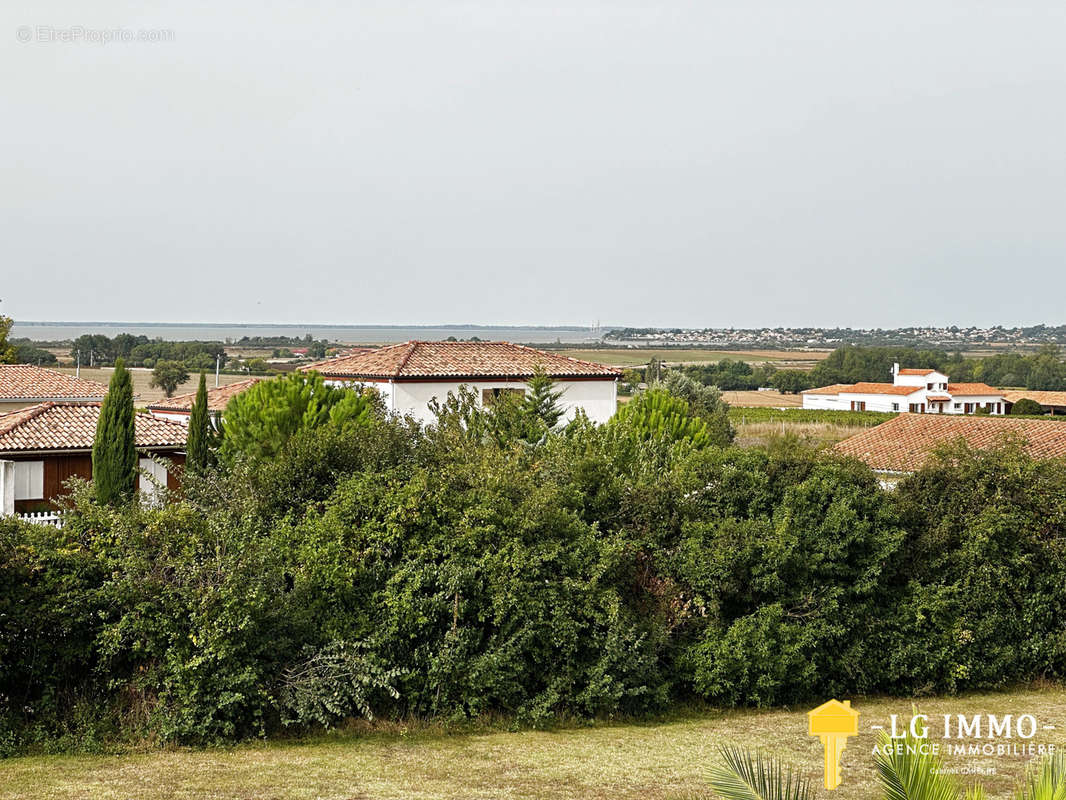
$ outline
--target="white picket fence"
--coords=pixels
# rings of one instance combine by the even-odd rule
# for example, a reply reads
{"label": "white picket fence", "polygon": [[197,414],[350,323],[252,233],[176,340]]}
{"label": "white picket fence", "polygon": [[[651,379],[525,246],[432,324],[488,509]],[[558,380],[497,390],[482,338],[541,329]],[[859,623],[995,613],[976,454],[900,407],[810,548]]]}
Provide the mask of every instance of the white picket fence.
{"label": "white picket fence", "polygon": [[43,512],[35,512],[16,514],[16,517],[31,524],[44,525],[61,528],[63,524],[61,512],[45,511]]}

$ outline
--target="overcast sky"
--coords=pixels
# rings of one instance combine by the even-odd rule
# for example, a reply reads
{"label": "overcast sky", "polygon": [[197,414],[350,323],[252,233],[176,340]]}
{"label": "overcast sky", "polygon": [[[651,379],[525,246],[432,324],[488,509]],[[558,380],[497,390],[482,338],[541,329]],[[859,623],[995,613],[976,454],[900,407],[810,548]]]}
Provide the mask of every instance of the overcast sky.
{"label": "overcast sky", "polygon": [[[1060,0],[689,2],[447,0],[367,2],[35,2],[4,3],[0,15],[0,311],[25,320],[118,320],[219,322],[614,324],[704,326],[1066,323],[1066,4]],[[162,42],[88,42],[93,30],[166,30]],[[86,29],[80,42],[49,41],[39,26]]]}

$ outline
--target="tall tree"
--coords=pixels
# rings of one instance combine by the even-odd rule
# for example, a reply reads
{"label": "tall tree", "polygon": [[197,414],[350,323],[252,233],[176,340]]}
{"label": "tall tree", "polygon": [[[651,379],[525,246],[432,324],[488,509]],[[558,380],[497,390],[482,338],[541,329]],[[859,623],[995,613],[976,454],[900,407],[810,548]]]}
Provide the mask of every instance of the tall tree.
{"label": "tall tree", "polygon": [[211,434],[210,427],[211,423],[208,402],[205,372],[200,372],[199,383],[196,397],[190,413],[189,425],[186,448],[186,469],[193,473],[202,473],[209,464],[211,456],[210,446]]}
{"label": "tall tree", "polygon": [[92,452],[94,493],[99,503],[114,504],[133,497],[136,486],[138,459],[135,442],[135,418],[132,381],[122,359],[118,359],[110,382],[109,389],[101,408]]}
{"label": "tall tree", "polygon": [[542,422],[549,430],[555,427],[564,413],[558,402],[564,392],[556,389],[554,381],[538,364],[528,384],[529,390],[524,396],[522,406],[523,410],[533,419]]}
{"label": "tall tree", "polygon": [[8,343],[8,335],[13,322],[12,318],[0,315],[0,364],[5,364],[16,363],[16,348]]}

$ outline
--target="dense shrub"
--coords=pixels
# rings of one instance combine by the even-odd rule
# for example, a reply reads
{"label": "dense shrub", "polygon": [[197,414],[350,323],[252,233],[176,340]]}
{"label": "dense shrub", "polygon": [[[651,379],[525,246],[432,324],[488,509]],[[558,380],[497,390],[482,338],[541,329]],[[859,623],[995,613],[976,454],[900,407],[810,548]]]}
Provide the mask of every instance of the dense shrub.
{"label": "dense shrub", "polygon": [[[1066,473],[1061,462],[1033,462],[1015,442],[981,454],[952,446],[889,494],[866,467],[784,439],[763,450],[723,447],[676,434],[690,422],[656,425],[647,412],[599,427],[582,417],[555,433],[521,415],[543,412],[505,404],[482,410],[465,395],[442,402],[438,424],[426,430],[405,419],[299,429],[269,459],[240,459],[187,478],[181,496],[162,508],[98,505],[88,484],[76,489],[63,530],[0,521],[0,753],[35,746],[86,748],[103,739],[132,737],[197,743],[263,735],[284,726],[328,726],[357,715],[466,717],[498,711],[535,725],[557,715],[599,716],[644,712],[695,700],[726,706],[790,703],[863,692],[956,692],[1040,677],[1061,678],[1066,670],[1066,592],[1061,583],[1066,535]],[[700,421],[686,401],[670,395],[686,418]]]}

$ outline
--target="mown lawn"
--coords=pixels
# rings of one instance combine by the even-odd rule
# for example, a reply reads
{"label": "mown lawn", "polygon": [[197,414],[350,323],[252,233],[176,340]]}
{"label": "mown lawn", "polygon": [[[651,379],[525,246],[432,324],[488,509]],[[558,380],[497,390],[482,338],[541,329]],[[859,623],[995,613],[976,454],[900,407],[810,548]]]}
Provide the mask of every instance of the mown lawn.
{"label": "mown lawn", "polygon": [[[707,773],[721,743],[766,748],[784,757],[815,780],[817,797],[854,800],[879,797],[871,752],[877,737],[870,725],[887,725],[892,712],[909,719],[912,700],[852,699],[860,715],[860,736],[850,740],[844,755],[843,786],[831,793],[821,788],[821,751],[819,741],[807,736],[805,707],[785,710],[702,713],[659,722],[596,725],[544,731],[443,733],[433,728],[404,729],[391,723],[302,742],[253,743],[227,749],[154,751],[115,756],[42,756],[0,760],[0,798],[230,798],[236,799],[475,798],[708,798]],[[1066,690],[1056,687],[1019,690],[1008,693],[912,701],[935,721],[941,714],[1034,714],[1042,728],[1031,742],[1066,747]],[[983,780],[994,796],[1003,796],[1025,769],[1025,757],[948,758],[946,766],[996,768],[996,774]]]}

